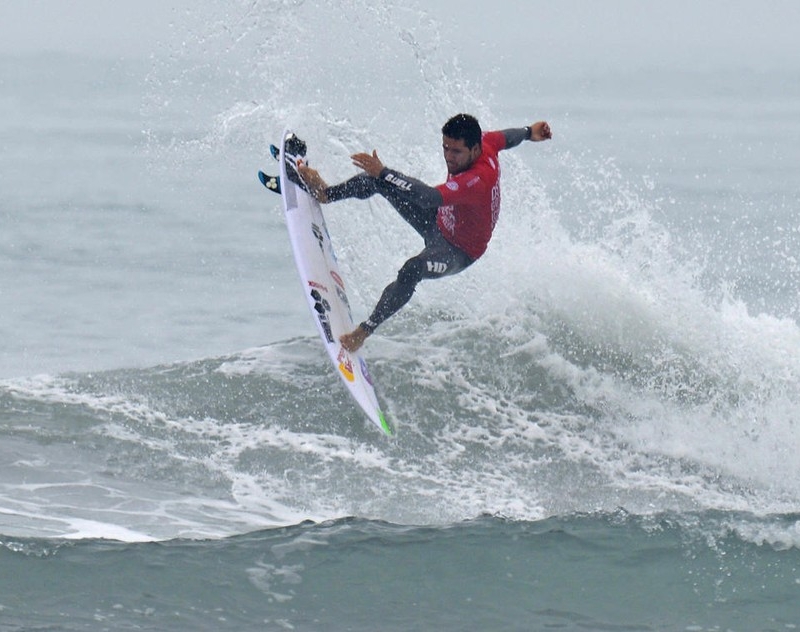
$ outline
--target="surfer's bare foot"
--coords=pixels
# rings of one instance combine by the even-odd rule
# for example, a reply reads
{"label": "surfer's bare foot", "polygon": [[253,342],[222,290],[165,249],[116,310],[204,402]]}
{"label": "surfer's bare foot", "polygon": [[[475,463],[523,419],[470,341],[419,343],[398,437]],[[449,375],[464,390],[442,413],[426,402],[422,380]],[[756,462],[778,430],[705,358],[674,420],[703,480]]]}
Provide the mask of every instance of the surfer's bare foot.
{"label": "surfer's bare foot", "polygon": [[298,172],[311,193],[319,203],[328,203],[328,198],[326,193],[327,185],[318,172],[314,169],[307,166],[302,162],[298,164]]}
{"label": "surfer's bare foot", "polygon": [[367,330],[360,326],[359,326],[352,332],[341,336],[340,341],[343,348],[349,352],[353,353],[360,349],[366,339],[370,334]]}

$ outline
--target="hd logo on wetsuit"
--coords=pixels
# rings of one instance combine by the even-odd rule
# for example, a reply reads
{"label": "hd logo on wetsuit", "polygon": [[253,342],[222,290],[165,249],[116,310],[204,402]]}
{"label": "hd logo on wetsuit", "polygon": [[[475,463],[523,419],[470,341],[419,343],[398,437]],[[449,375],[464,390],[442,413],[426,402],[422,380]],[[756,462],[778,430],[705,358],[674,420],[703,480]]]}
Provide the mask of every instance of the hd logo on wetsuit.
{"label": "hd logo on wetsuit", "polygon": [[328,313],[330,310],[330,305],[326,299],[325,300],[317,289],[313,289],[310,293],[315,302],[314,308],[317,313],[317,317],[323,330],[326,339],[329,343],[333,343],[334,339],[331,328]]}

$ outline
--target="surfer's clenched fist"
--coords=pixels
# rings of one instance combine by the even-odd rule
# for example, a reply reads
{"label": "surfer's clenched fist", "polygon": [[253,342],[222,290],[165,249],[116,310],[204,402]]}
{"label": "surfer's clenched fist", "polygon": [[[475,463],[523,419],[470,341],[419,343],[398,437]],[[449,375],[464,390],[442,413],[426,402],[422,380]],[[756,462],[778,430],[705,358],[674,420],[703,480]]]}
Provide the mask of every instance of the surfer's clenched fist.
{"label": "surfer's clenched fist", "polygon": [[543,121],[539,121],[529,126],[530,134],[530,140],[535,142],[547,140],[552,138],[552,133],[548,123]]}

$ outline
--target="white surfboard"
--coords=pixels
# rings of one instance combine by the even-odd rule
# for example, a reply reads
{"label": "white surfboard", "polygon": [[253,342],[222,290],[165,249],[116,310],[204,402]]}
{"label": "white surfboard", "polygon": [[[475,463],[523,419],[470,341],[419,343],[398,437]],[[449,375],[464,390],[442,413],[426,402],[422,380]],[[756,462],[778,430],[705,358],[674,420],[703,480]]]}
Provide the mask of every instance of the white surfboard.
{"label": "white surfboard", "polygon": [[371,421],[387,435],[392,436],[394,432],[381,410],[366,363],[360,353],[351,353],[343,349],[339,340],[340,336],[353,330],[355,326],[351,313],[345,282],[339,268],[332,243],[320,205],[311,195],[287,177],[287,160],[296,165],[297,157],[287,150],[286,141],[295,135],[287,129],[282,138],[279,157],[281,194],[293,253],[308,305],[331,362],[349,392]]}

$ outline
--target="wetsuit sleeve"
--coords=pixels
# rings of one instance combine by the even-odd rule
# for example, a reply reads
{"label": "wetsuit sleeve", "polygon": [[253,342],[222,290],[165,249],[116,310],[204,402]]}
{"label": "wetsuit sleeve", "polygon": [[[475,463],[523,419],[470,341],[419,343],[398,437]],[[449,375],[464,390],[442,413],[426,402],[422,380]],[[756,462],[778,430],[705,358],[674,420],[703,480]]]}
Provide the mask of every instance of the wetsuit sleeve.
{"label": "wetsuit sleeve", "polygon": [[526,127],[522,128],[514,128],[502,130],[502,133],[505,138],[505,149],[513,148],[519,145],[524,141],[529,139],[530,130]]}
{"label": "wetsuit sleeve", "polygon": [[417,179],[405,175],[398,171],[384,167],[377,179],[377,186],[379,190],[403,201],[424,208],[432,208],[441,206],[443,202],[441,193],[435,188],[429,186]]}

